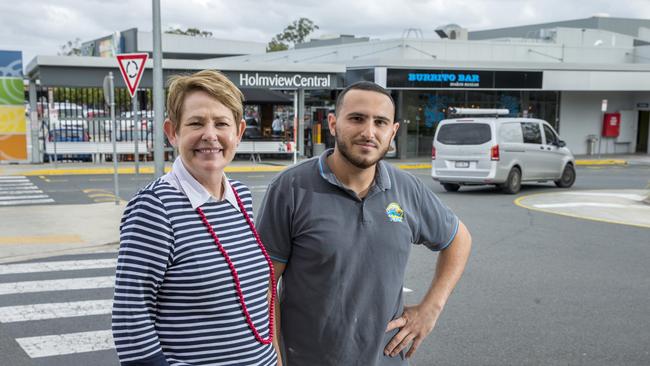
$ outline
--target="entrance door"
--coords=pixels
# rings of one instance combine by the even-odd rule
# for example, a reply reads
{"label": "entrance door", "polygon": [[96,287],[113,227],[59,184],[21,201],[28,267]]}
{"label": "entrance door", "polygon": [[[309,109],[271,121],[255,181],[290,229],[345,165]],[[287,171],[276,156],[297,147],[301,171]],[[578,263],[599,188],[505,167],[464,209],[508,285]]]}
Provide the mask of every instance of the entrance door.
{"label": "entrance door", "polygon": [[636,152],[641,153],[648,153],[648,142],[650,131],[650,111],[639,111],[638,128],[637,137]]}

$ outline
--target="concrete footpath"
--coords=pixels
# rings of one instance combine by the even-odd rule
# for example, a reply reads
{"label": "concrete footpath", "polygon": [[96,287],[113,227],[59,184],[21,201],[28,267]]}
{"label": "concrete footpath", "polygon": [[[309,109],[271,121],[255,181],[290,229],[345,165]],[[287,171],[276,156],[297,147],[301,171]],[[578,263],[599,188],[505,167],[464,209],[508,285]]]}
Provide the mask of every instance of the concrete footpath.
{"label": "concrete footpath", "polygon": [[[0,263],[4,263],[71,253],[91,252],[116,248],[119,237],[118,228],[125,202],[119,204],[109,203],[70,205],[41,205],[0,207]],[[643,197],[644,191],[570,191],[519,197],[514,203],[524,208],[569,216],[650,228],[650,205],[643,203],[639,198]],[[0,177],[30,176],[113,174],[113,164],[70,163],[50,164],[36,164],[0,165]],[[578,156],[576,163],[581,166],[630,165],[642,165],[650,167],[650,155],[617,155],[613,156],[602,156],[598,159],[592,157]],[[280,171],[292,165],[292,160],[271,160],[255,163],[245,160],[236,160],[227,168],[226,172],[271,172]],[[401,169],[431,169],[430,159],[387,160]],[[119,174],[135,174],[134,163],[119,163]],[[139,169],[142,174],[153,174],[152,162],[142,162]]]}

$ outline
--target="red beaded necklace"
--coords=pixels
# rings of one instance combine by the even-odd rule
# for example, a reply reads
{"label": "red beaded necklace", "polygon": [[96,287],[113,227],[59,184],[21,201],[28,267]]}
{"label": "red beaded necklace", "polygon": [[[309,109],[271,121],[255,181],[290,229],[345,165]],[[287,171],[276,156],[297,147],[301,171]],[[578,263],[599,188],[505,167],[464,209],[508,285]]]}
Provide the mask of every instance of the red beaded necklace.
{"label": "red beaded necklace", "polygon": [[200,207],[196,209],[208,231],[213,238],[219,250],[225,259],[230,269],[235,285],[236,292],[244,314],[247,324],[252,331],[257,341],[263,344],[270,344],[273,338],[274,320],[274,304],[276,296],[276,286],[273,265],[270,257],[266,251],[252,221],[249,216],[239,196],[233,187],[232,190],[239,206],[256,240],[258,245],[268,264],[270,269],[270,281],[272,286],[271,299],[269,305],[269,336],[266,340],[262,338],[252,321],[245,302],[238,275],[233,263],[225,249],[224,249],[211,225]]}

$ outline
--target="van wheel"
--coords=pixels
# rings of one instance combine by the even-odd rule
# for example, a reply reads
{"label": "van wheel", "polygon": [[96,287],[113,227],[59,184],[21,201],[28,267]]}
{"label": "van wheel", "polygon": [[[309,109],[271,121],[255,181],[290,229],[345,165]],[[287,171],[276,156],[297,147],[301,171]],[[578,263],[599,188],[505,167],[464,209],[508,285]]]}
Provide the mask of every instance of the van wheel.
{"label": "van wheel", "polygon": [[513,167],[509,173],[506,182],[500,186],[503,192],[507,194],[515,194],[519,192],[521,187],[521,170],[517,167]]}
{"label": "van wheel", "polygon": [[459,190],[460,186],[459,184],[447,183],[442,183],[443,188],[448,192],[456,192]]}
{"label": "van wheel", "polygon": [[576,178],[576,174],[575,169],[572,164],[567,164],[564,169],[562,175],[559,180],[555,180],[554,183],[555,183],[557,187],[563,188],[567,188],[571,187],[574,183]]}

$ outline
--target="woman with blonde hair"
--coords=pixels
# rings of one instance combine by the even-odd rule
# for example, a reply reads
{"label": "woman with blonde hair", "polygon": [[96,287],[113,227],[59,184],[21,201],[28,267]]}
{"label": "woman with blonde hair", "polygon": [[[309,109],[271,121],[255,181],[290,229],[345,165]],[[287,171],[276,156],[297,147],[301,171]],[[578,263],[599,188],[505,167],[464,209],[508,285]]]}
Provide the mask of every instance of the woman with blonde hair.
{"label": "woman with blonde hair", "polygon": [[280,363],[273,343],[273,304],[275,293],[272,263],[254,227],[252,214],[252,194],[242,183],[227,178],[223,170],[232,160],[245,128],[243,118],[243,95],[224,75],[215,71],[206,70],[187,76],[174,76],[170,82],[167,106],[168,116],[163,125],[168,140],[178,149],[179,154],[170,172],[139,191],[127,206],[122,220],[111,328],[121,365],[275,365]]}

